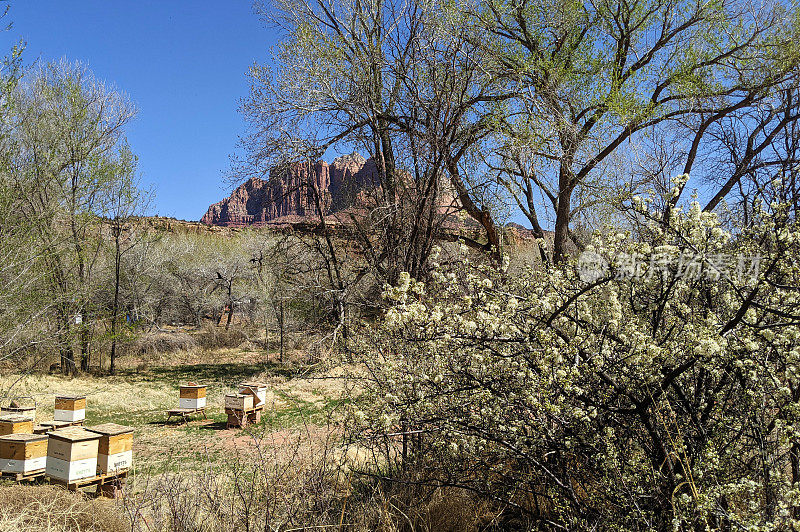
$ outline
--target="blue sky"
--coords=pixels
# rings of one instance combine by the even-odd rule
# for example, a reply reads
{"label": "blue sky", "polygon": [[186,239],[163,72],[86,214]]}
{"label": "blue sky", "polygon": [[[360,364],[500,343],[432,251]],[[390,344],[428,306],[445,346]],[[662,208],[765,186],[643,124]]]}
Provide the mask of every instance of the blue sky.
{"label": "blue sky", "polygon": [[143,183],[155,186],[156,197],[152,210],[161,215],[190,220],[199,220],[210,204],[222,199],[230,191],[221,178],[228,165],[228,157],[235,149],[238,136],[244,132],[244,123],[237,111],[238,99],[247,95],[248,84],[244,74],[254,61],[268,61],[270,48],[276,41],[276,34],[252,10],[251,0],[204,1],[137,0],[133,2],[88,0],[11,0],[9,18],[13,25],[11,32],[0,35],[0,50],[8,50],[11,44],[21,38],[28,43],[23,57],[26,64],[63,58],[85,63],[98,78],[114,84],[136,103],[140,113],[128,130],[128,138],[139,159]]}

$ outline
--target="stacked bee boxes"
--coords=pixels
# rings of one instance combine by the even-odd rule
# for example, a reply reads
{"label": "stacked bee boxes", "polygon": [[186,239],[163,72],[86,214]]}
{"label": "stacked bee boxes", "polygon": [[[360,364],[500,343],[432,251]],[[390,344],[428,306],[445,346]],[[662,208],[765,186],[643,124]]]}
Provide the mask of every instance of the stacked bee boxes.
{"label": "stacked bee boxes", "polygon": [[179,408],[196,410],[201,409],[206,407],[206,385],[200,385],[190,384],[180,386]]}
{"label": "stacked bee boxes", "polygon": [[72,423],[79,423],[85,420],[86,396],[56,396],[55,401],[54,420]]}
{"label": "stacked bee boxes", "polygon": [[49,432],[46,466],[46,474],[53,479],[66,483],[71,483],[82,479],[96,476],[97,471],[98,453],[100,434],[92,432],[80,427],[70,427]]}
{"label": "stacked bee boxes", "polygon": [[133,456],[132,450],[133,434],[133,428],[111,423],[100,425],[88,428],[89,431],[94,432],[100,435],[98,451],[98,473],[102,475],[109,474],[118,474],[128,470],[132,466]]}
{"label": "stacked bee boxes", "polygon": [[22,474],[24,475],[45,470],[48,445],[48,437],[44,435],[38,435],[22,433],[0,436],[0,472]]}
{"label": "stacked bee boxes", "polygon": [[225,395],[225,411],[228,417],[227,427],[240,427],[246,425],[248,420],[248,416],[253,410],[254,397],[250,394],[242,394],[236,393]]}
{"label": "stacked bee boxes", "polygon": [[28,417],[20,415],[8,415],[0,417],[0,436],[11,434],[27,433],[29,434],[33,432],[33,422]]}

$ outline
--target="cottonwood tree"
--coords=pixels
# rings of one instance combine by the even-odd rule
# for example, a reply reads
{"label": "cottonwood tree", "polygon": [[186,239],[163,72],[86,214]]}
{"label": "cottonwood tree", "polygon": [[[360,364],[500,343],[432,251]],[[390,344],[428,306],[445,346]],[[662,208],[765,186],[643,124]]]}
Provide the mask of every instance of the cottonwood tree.
{"label": "cottonwood tree", "polygon": [[[39,266],[40,257],[33,236],[33,223],[21,216],[21,200],[15,193],[10,171],[13,154],[13,144],[11,137],[18,117],[13,113],[13,103],[9,95],[13,93],[24,73],[21,61],[24,44],[20,43],[12,48],[0,61],[0,354],[0,361],[17,363],[22,368],[30,367],[41,361],[39,356],[27,356],[38,348],[46,352],[47,342],[38,326],[52,309],[52,302],[42,284],[44,273]],[[8,10],[7,6],[0,14],[0,23],[5,23]],[[0,396],[5,397],[9,390],[0,390]]]}
{"label": "cottonwood tree", "polygon": [[294,291],[290,284],[289,252],[283,248],[290,244],[289,239],[255,238],[249,245],[251,267],[254,272],[256,282],[261,294],[261,309],[264,319],[265,347],[269,347],[270,329],[270,315],[277,324],[279,342],[279,362],[283,363],[286,345],[287,321],[287,309],[294,295]]}
{"label": "cottonwood tree", "polygon": [[[494,168],[498,169],[498,179],[510,190],[537,233],[542,234],[539,216],[544,212],[554,215],[553,257],[564,260],[568,242],[579,243],[569,224],[592,199],[607,200],[612,190],[622,188],[627,178],[608,171],[611,158],[668,128],[677,133],[667,141],[681,143],[679,160],[688,174],[711,148],[705,145],[715,127],[725,127],[728,119],[738,115],[746,137],[771,133],[744,117],[768,103],[792,105],[780,95],[795,84],[798,59],[796,14],[792,7],[776,1],[757,5],[730,0],[719,2],[669,1],[623,2],[588,2],[570,1],[553,4],[495,1],[478,2],[471,10],[484,31],[479,37],[501,68],[497,71],[519,95],[502,118],[506,132],[499,137]],[[730,185],[719,189],[716,205],[738,180],[735,173],[729,176]],[[782,107],[773,111],[783,118]]]}
{"label": "cottonwood tree", "polygon": [[[466,173],[469,152],[491,131],[491,103],[501,98],[489,93],[479,49],[455,32],[460,25],[457,8],[412,1],[401,5],[380,0],[368,2],[333,2],[317,0],[301,2],[277,2],[262,6],[261,12],[285,32],[273,66],[256,65],[250,69],[251,93],[241,107],[252,128],[244,141],[246,156],[242,170],[262,174],[297,163],[308,165],[306,176],[312,176],[311,165],[330,149],[359,150],[371,156],[373,182],[365,184],[358,205],[339,214],[335,231],[356,247],[365,266],[351,277],[346,276],[332,239],[330,223],[324,216],[327,207],[314,179],[305,185],[317,203],[321,238],[333,288],[342,296],[365,279],[394,282],[403,270],[423,277],[433,244],[458,229],[447,225],[454,210],[463,209],[479,222],[484,242],[464,234],[468,243],[499,253],[500,235],[490,211],[478,199],[478,189]],[[344,305],[339,305],[339,316],[344,315]]]}
{"label": "cottonwood tree", "polygon": [[53,299],[56,305],[55,326],[63,372],[74,372],[73,339],[77,339],[82,368],[87,370],[90,362],[90,336],[94,310],[90,305],[90,288],[95,276],[102,240],[98,216],[104,193],[118,185],[120,158],[124,157],[124,126],[135,116],[135,109],[124,96],[95,79],[85,68],[62,61],[45,65],[33,73],[9,95],[16,120],[9,138],[10,150],[9,173],[14,192],[20,199],[19,214],[34,224],[34,229]]}
{"label": "cottonwood tree", "polygon": [[144,243],[146,237],[140,227],[135,226],[137,219],[147,208],[152,194],[142,188],[136,175],[137,161],[134,155],[127,149],[122,147],[115,171],[117,180],[106,190],[104,215],[107,219],[113,246],[113,296],[110,312],[110,329],[111,345],[109,355],[109,374],[115,374],[118,342],[118,321],[120,310],[120,294],[122,286],[123,260],[135,247]]}

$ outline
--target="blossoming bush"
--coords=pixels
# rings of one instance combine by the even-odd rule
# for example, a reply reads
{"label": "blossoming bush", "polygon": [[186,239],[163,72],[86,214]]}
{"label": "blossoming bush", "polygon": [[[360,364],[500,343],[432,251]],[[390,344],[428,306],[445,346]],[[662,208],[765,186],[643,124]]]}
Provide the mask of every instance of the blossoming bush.
{"label": "blossoming bush", "polygon": [[[723,230],[715,214],[702,212],[696,203],[687,210],[674,209],[668,220],[649,212],[646,202],[634,203],[640,225],[635,238],[626,232],[597,235],[587,250],[609,265],[587,280],[572,263],[547,269],[532,267],[516,275],[464,258],[456,267],[435,265],[431,281],[424,285],[406,276],[384,293],[390,305],[381,324],[361,335],[362,386],[368,391],[353,416],[349,435],[371,448],[375,457],[371,472],[401,480],[464,487],[506,505],[504,515],[549,528],[684,529],[789,529],[800,524],[800,424],[800,316],[798,310],[800,232],[782,204],[763,208],[754,227]],[[718,259],[723,256],[761,257],[757,272],[739,276]],[[637,276],[626,274],[630,257],[640,257]],[[688,254],[695,258],[692,271],[678,259]]]}

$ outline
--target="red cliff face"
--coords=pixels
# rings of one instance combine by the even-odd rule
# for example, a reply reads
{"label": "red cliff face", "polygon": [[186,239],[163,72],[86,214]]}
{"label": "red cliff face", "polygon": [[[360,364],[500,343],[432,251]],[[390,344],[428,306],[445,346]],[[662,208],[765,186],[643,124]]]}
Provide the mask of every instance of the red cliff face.
{"label": "red cliff face", "polygon": [[308,165],[298,164],[293,166],[281,176],[272,175],[269,180],[252,178],[240,186],[227,198],[211,206],[201,220],[203,224],[234,227],[263,224],[281,219],[295,220],[319,215],[314,189],[319,190],[321,206],[327,215],[352,206],[361,190],[374,187],[377,183],[375,163],[355,153],[337,158],[330,165],[321,161],[309,169]]}

